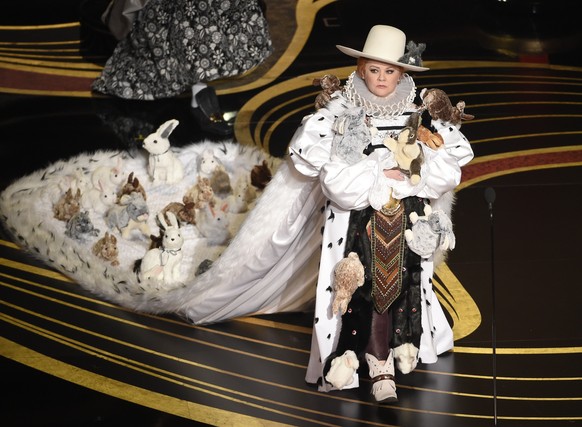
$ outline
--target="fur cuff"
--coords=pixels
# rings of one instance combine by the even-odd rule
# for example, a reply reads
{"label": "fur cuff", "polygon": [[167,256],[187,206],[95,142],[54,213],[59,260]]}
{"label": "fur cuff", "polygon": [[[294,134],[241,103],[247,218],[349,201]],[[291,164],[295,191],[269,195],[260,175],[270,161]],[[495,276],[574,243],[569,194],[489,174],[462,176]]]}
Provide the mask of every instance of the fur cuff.
{"label": "fur cuff", "polygon": [[331,367],[325,378],[325,379],[335,387],[340,390],[349,385],[354,381],[354,374],[359,367],[359,362],[355,353],[351,350],[347,350],[342,356],[335,357],[331,362]]}
{"label": "fur cuff", "polygon": [[399,346],[394,349],[394,356],[397,368],[404,374],[407,374],[411,372],[416,368],[418,361],[418,355],[419,349],[410,343],[406,343]]}

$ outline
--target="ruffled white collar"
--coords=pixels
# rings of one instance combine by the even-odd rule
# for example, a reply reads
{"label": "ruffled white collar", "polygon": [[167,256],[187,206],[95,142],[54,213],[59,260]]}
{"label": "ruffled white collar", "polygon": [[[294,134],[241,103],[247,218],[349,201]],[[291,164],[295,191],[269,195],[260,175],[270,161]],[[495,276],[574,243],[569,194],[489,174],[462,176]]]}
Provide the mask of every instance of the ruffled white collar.
{"label": "ruffled white collar", "polygon": [[368,115],[377,118],[386,118],[398,116],[412,109],[417,109],[413,102],[416,95],[416,88],[413,78],[407,74],[403,74],[401,79],[394,92],[388,96],[384,98],[373,95],[367,88],[364,81],[354,71],[349,77],[344,87],[344,93],[348,101],[357,106],[362,106]]}

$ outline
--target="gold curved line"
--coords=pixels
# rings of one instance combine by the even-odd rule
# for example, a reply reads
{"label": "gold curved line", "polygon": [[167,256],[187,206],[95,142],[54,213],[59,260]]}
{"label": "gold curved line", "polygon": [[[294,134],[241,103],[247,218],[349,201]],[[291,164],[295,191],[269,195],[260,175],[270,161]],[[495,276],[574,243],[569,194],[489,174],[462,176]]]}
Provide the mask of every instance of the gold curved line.
{"label": "gold curved line", "polygon": [[[189,389],[193,389],[222,398],[251,406],[256,406],[249,402],[227,396],[208,390],[212,388],[225,392],[254,399],[260,399],[255,396],[184,376],[130,359],[99,349],[94,348],[76,340],[72,340],[44,329],[31,326],[24,322],[16,321],[17,326],[48,338],[91,355],[96,356],[129,369],[135,370],[143,373],[181,386]],[[322,397],[321,392],[313,391],[272,382],[216,368],[189,360],[170,357],[170,359],[192,366],[256,382],[305,394]],[[312,413],[324,415],[340,419],[355,421],[353,418],[349,418],[334,414],[324,413],[320,411],[311,410],[278,401],[270,401],[270,403],[276,405]],[[331,395],[326,397],[334,400],[358,403],[363,405],[376,406],[371,402],[365,402]],[[428,413],[449,414],[442,412],[428,411],[411,408],[397,408],[406,411]],[[269,408],[268,411],[284,414],[294,418],[304,419],[300,416]],[[169,357],[169,355],[157,352],[151,352],[160,357]],[[203,385],[209,388],[202,388],[189,383]],[[479,415],[463,414],[468,417],[479,417]],[[0,318],[8,317],[0,313]],[[149,369],[143,369],[144,365]],[[44,366],[40,369],[45,371]],[[162,372],[164,375],[155,372]]]}
{"label": "gold curved line", "polygon": [[[492,395],[486,394],[471,393],[450,391],[434,389],[428,389],[423,387],[409,386],[398,384],[398,388],[401,388],[430,393],[443,394],[447,395],[483,399],[492,399]],[[511,396],[497,395],[496,398],[500,400],[513,401],[531,401],[535,402],[540,401],[563,402],[578,401],[582,400],[582,397],[540,397],[518,396]]]}
{"label": "gold curved line", "polygon": [[472,140],[470,144],[475,144],[487,142],[499,141],[520,139],[536,137],[558,136],[571,135],[575,135],[582,134],[582,130],[578,131],[554,132],[547,132],[527,134],[511,135],[507,135],[499,137]]}
{"label": "gold curved line", "polygon": [[[57,280],[68,283],[77,283],[72,280],[66,276],[59,272],[45,268],[37,267],[31,265],[18,262],[4,258],[0,258],[0,265],[13,269],[27,272],[32,273],[38,276],[44,277]],[[4,276],[4,274],[0,273],[0,276]]]}
{"label": "gold curved line", "polygon": [[493,160],[498,160],[515,157],[528,156],[542,154],[562,153],[582,150],[582,145],[574,145],[570,146],[561,146],[537,148],[533,149],[518,150],[483,156],[476,157],[469,163],[471,165],[489,162]]}
{"label": "gold curved line", "polygon": [[[575,167],[582,166],[582,162],[551,163],[540,165],[535,165],[502,170],[498,170],[461,182],[457,188],[457,192],[461,190],[475,184],[492,178],[509,174],[527,171],[567,167]],[[519,157],[541,154],[561,153],[573,151],[578,151],[582,149],[582,145],[565,146],[516,151],[485,156],[481,156],[472,160],[470,164],[475,164],[506,159],[508,158]]]}
{"label": "gold curved line", "polygon": [[505,106],[512,105],[517,105],[521,106],[526,105],[573,105],[577,106],[582,104],[582,102],[568,101],[543,101],[538,101],[513,102],[500,102],[477,104],[471,104],[469,109],[473,110],[478,108],[491,107]]}
{"label": "gold curved line", "polygon": [[[0,53],[2,53],[1,59],[5,56],[7,57],[5,58],[24,57],[29,56],[28,53],[43,53],[47,54],[52,53],[77,53],[76,57],[80,59],[85,58],[79,54],[79,49],[24,49],[12,49],[4,48],[0,49]],[[37,57],[41,57],[46,58],[46,55],[37,55]]]}
{"label": "gold curved line", "polygon": [[115,380],[71,365],[58,360],[36,352],[4,338],[0,337],[0,353],[4,356],[30,367],[64,379],[77,385],[131,402],[184,418],[209,423],[214,423],[218,422],[222,425],[275,426],[285,426],[285,424],[264,420],[257,421],[257,418],[204,405],[197,403],[176,398]]}
{"label": "gold curved line", "polygon": [[[297,348],[284,346],[277,344],[217,330],[201,325],[195,325],[154,315],[147,313],[139,313],[143,316],[153,318],[167,323],[184,326],[214,334],[273,347],[281,348],[302,353],[308,353],[308,351]],[[0,272],[0,276],[46,290],[49,290],[58,294],[65,295],[95,304],[127,312],[134,312],[134,310],[110,303],[102,299],[98,299],[64,291],[50,286],[34,282]],[[32,267],[28,268],[26,264],[11,262],[4,262],[5,259],[0,258],[0,265],[4,265],[10,267],[19,269],[42,276],[60,280],[64,278],[68,283],[74,283],[64,276],[60,277],[60,273],[51,276],[52,271]],[[276,323],[278,330],[284,330],[302,333],[311,333],[310,329],[280,323]],[[0,284],[13,289],[33,295],[39,298],[49,298],[42,294],[28,290],[0,281]],[[259,319],[249,318],[235,319],[239,321],[268,327],[268,324],[263,322]],[[139,323],[129,322],[124,319],[120,319],[114,316],[107,316],[108,318],[136,327],[141,327]],[[71,307],[82,309],[74,305],[70,305]],[[179,338],[183,337],[180,335],[173,335]],[[93,315],[97,312],[90,311]],[[160,330],[160,333],[165,333]]]}
{"label": "gold curved line", "polygon": [[[463,126],[468,125],[475,125],[476,123],[499,122],[507,120],[518,120],[541,119],[572,118],[577,118],[582,117],[582,114],[528,114],[530,115],[515,116],[511,116],[495,117],[484,119],[474,119],[468,122],[463,123]],[[563,133],[582,133],[581,131],[566,131]],[[563,132],[559,132],[560,135]]]}
{"label": "gold curved line", "polygon": [[[482,85],[480,86],[489,85],[497,85],[501,84],[512,85],[518,84],[531,85],[557,85],[557,84],[565,86],[581,86],[582,82],[566,82],[544,81],[523,81],[522,79],[515,80],[505,80],[507,81],[497,80],[469,81],[472,86]],[[465,86],[469,82],[466,80],[460,80],[462,81],[450,82],[442,82],[437,85],[449,87],[452,86]],[[427,79],[433,80],[433,76],[427,75],[423,77],[414,76],[415,81],[421,81]],[[518,93],[521,91],[498,91],[496,92],[486,92],[489,93]],[[534,93],[548,93],[544,91],[535,91]],[[571,94],[580,94],[575,92]]]}
{"label": "gold curved line", "polygon": [[[504,91],[494,91],[472,92],[455,93],[447,92],[450,96],[461,97],[478,96],[501,95],[509,95],[507,94],[516,95],[530,95],[534,94],[539,95],[556,95],[561,96],[565,95],[580,96],[581,92],[550,91],[538,91],[516,90],[506,90]],[[471,82],[459,82],[457,83],[445,83],[439,84],[439,87],[452,86],[465,86]],[[470,123],[467,121],[463,123]]]}
{"label": "gold curved line", "polygon": [[[241,121],[237,119],[235,123],[235,134],[238,140],[251,144],[255,144],[263,147],[270,146],[265,142],[259,143],[257,138],[261,131],[256,129],[253,136],[249,129],[246,125],[253,112],[255,111],[268,100],[276,98],[281,93],[288,92],[312,85],[313,79],[321,76],[325,74],[334,74],[341,79],[346,79],[354,69],[354,66],[341,67],[321,70],[312,72],[292,78],[278,84],[269,87],[252,98],[241,107],[239,114]],[[436,65],[441,66],[447,65],[451,68],[463,68],[474,62],[463,62],[459,64],[451,64],[451,62],[440,62]],[[547,94],[552,92],[508,91],[493,92],[494,94],[511,94],[538,93]],[[452,96],[490,95],[492,92],[469,92],[460,94],[448,94]],[[560,95],[568,94],[575,95],[580,95],[580,92],[553,92],[555,94]],[[464,126],[470,125],[473,122],[483,121],[485,119],[478,119],[464,122]],[[466,85],[467,82],[451,83],[451,85]],[[533,134],[530,136],[542,136],[542,134]],[[490,64],[487,62],[479,62],[479,64]],[[580,67],[577,71],[582,71]],[[507,63],[503,63],[505,67]],[[414,79],[418,79],[417,75]]]}
{"label": "gold curved line", "polygon": [[[258,119],[255,127],[254,136],[255,141],[259,140],[263,127],[270,117],[280,110],[302,99],[309,97],[309,94],[303,96],[294,98],[280,103],[275,107],[267,112]],[[268,136],[273,132],[269,132],[271,128],[277,127],[277,125],[284,121],[284,119],[279,119],[274,122],[270,127],[268,131]],[[265,138],[263,145],[269,147],[270,143],[269,138]],[[305,105],[302,109],[308,108]],[[301,109],[295,110],[295,112],[300,110]],[[287,115],[281,117],[287,117]]]}
{"label": "gold curved line", "polygon": [[[15,41],[0,41],[0,46],[42,46],[63,45],[67,45],[69,44],[78,45],[82,42],[79,40],[64,40],[62,41],[43,41],[29,42],[21,41],[17,42]],[[18,49],[24,52],[29,50],[28,49]],[[4,48],[0,50],[13,50],[11,49]]]}
{"label": "gold curved line", "polygon": [[251,324],[252,325],[271,328],[279,330],[284,330],[292,332],[300,333],[308,335],[311,335],[312,331],[312,327],[305,327],[294,325],[286,324],[282,323],[255,317],[244,317],[240,318],[234,319],[235,322]]}
{"label": "gold curved line", "polygon": [[468,180],[460,184],[461,188],[465,188],[478,182],[479,182],[497,177],[515,173],[525,172],[535,170],[552,169],[556,168],[569,167],[577,167],[582,166],[582,162],[569,162],[567,163],[547,164],[543,165],[539,165],[524,167],[515,167],[515,168],[502,171],[497,171],[482,175],[480,177]]}
{"label": "gold curved line", "polygon": [[1,239],[0,240],[0,245],[10,247],[14,249],[20,249],[20,247],[12,242]]}
{"label": "gold curved line", "polygon": [[[20,288],[0,281],[1,285],[36,297],[45,300],[50,300],[55,303],[75,309],[81,312],[89,313],[94,316],[104,318],[139,329],[144,329],[183,340],[190,343],[195,343],[223,350],[227,350],[244,355],[298,368],[306,368],[305,366],[257,355],[211,343],[167,331],[162,329],[149,327],[139,323],[120,318],[83,307],[65,302],[61,300],[49,298],[48,296]],[[76,326],[38,313],[20,306],[0,300],[1,303],[14,309],[56,324],[65,326],[74,330],[80,331],[86,334],[117,343],[127,345],[128,347],[137,348],[133,345],[98,333],[94,331],[90,331]],[[302,353],[308,353],[307,351],[274,343],[221,332],[202,327],[195,327],[197,329],[245,341],[257,343],[271,347]]]}
{"label": "gold curved line", "polygon": [[[519,377],[497,376],[496,378],[503,381],[521,381],[528,382],[547,381],[551,382],[564,381],[581,381],[582,377]],[[492,375],[464,374],[463,373],[438,371],[421,369],[417,368],[414,372],[430,375],[450,376],[452,377],[476,379],[489,381],[493,379]]]}
{"label": "gold curved line", "polygon": [[353,67],[345,67],[313,72],[295,77],[269,87],[259,93],[246,102],[240,109],[236,119],[234,128],[237,141],[249,144],[255,144],[259,146],[266,146],[265,144],[253,139],[250,129],[247,125],[254,112],[269,100],[275,99],[282,93],[289,92],[298,88],[312,86],[313,79],[321,76],[325,74],[336,74],[340,79],[346,77],[353,69]]}
{"label": "gold curved line", "polygon": [[435,271],[436,275],[443,283],[445,287],[440,284],[438,280],[433,281],[433,285],[443,293],[449,292],[452,296],[453,302],[442,298],[439,299],[443,304],[453,319],[457,319],[453,323],[453,333],[455,341],[459,340],[473,333],[480,325],[482,321],[482,317],[478,306],[474,300],[450,269],[446,263],[438,265]]}
{"label": "gold curved line", "polygon": [[[5,356],[29,366],[91,389],[150,407],[159,409],[158,402],[160,397],[165,401],[169,398],[174,404],[159,410],[181,416],[182,411],[175,412],[183,403],[192,404],[194,403],[177,399],[102,376],[48,357],[0,337],[0,355],[5,348],[10,348],[10,354]],[[259,405],[189,384],[191,382],[203,385],[225,392],[257,400],[262,398],[211,384],[140,363],[118,356],[108,357],[108,353],[97,353],[96,355],[111,362],[178,385],[246,405],[285,415],[293,418],[307,420],[304,417]],[[386,405],[392,409],[406,412],[419,413],[475,419],[493,417],[485,415],[452,413]],[[359,419],[307,409],[289,404],[284,404],[279,401],[267,400],[272,404],[301,411],[328,416],[337,419],[355,421],[364,421]],[[329,395],[328,399],[370,406],[377,404]],[[479,396],[466,393],[446,392],[438,390],[432,390],[432,392],[473,397]],[[219,409],[208,407],[198,404],[193,404],[212,414],[223,411]],[[322,393],[307,390],[285,387],[303,393],[311,394],[321,397]],[[415,389],[429,393],[431,389],[417,388],[398,384],[402,388]],[[139,391],[131,395],[134,400],[128,399],[128,391]],[[78,351],[90,352],[88,348],[81,346]],[[115,390],[102,386],[116,384]],[[192,418],[188,410],[187,418],[205,421],[201,418]],[[71,341],[64,341],[67,345],[72,346]],[[276,387],[282,385],[265,382]],[[249,377],[250,380],[257,381],[256,377]],[[165,372],[166,376],[154,372]],[[55,366],[61,368],[55,373]],[[235,417],[249,417],[236,414]],[[145,369],[141,366],[146,366],[152,370]],[[375,425],[381,425],[376,423],[365,423]],[[319,424],[328,425],[327,423],[320,422]],[[519,420],[523,417],[513,417]]]}
{"label": "gold curved line", "polygon": [[[578,354],[582,353],[582,347],[573,347],[541,347],[537,348],[521,347],[509,348],[497,347],[495,352],[499,355],[532,355],[565,354]],[[452,351],[457,353],[472,354],[492,354],[492,349],[484,347],[457,346],[456,345]]]}
{"label": "gold curved line", "polygon": [[[423,73],[414,75],[414,80],[432,78],[436,79],[447,78],[459,78],[466,79],[469,77],[473,78],[478,77],[482,77],[497,78],[501,77],[506,78],[514,78],[516,74],[504,74],[500,73],[496,74],[491,74],[482,72],[484,73],[441,74],[435,75],[429,73],[427,74]],[[533,74],[529,75],[525,74],[519,74],[520,78],[526,79],[526,84],[528,79],[533,79],[556,80],[577,81],[582,80],[582,78],[577,77],[573,77],[550,75],[543,75]]]}
{"label": "gold curved line", "polygon": [[478,119],[474,119],[470,121],[472,124],[477,123],[484,123],[494,121],[520,120],[523,119],[549,118],[551,119],[556,118],[578,118],[582,117],[582,114],[534,114],[530,115],[523,115],[505,116],[501,116],[492,118]]}
{"label": "gold curved line", "polygon": [[41,74],[81,77],[87,77],[96,78],[99,74],[99,72],[86,72],[80,71],[76,73],[71,69],[101,70],[100,68],[94,64],[88,63],[66,62],[31,60],[15,59],[8,62],[4,59],[0,58],[0,65],[2,68],[20,71],[26,71],[35,72]]}
{"label": "gold curved line", "polygon": [[70,23],[50,24],[43,25],[9,26],[0,26],[0,31],[20,31],[41,30],[47,30],[56,29],[71,28],[80,27],[80,22],[68,22]]}
{"label": "gold curved line", "polygon": [[[561,71],[574,71],[578,72],[582,71],[582,67],[533,63],[514,62],[494,61],[465,61],[467,60],[459,61],[454,60],[452,61],[424,61],[424,66],[428,67],[431,69],[454,69],[477,68],[520,68],[541,69]],[[417,77],[423,78],[422,72],[414,76],[416,80]]]}
{"label": "gold curved line", "polygon": [[[66,338],[56,339],[61,336],[47,331],[43,334],[54,340],[61,341],[63,344],[77,348],[81,351],[87,352],[123,366],[130,369],[136,370],[148,375],[158,377],[165,381],[172,382],[183,387],[196,389],[202,392],[212,394],[227,399],[238,401],[240,400],[221,395],[220,393],[214,392],[187,384],[187,382],[192,382],[223,391],[253,399],[257,399],[257,397],[246,393],[238,392],[228,389],[163,370],[159,368],[148,365],[103,351],[95,351],[92,347],[80,342]],[[157,352],[151,352],[162,357],[169,357],[174,360],[223,373],[240,377],[253,381],[258,381],[255,377],[250,377],[214,368],[191,361],[169,356],[169,355]],[[550,398],[518,398],[501,396],[502,399],[518,400],[556,400],[567,401],[578,400],[578,398],[566,398],[562,399]],[[473,397],[481,397],[477,395],[471,395],[467,393],[445,392],[438,390],[434,390],[414,387],[414,389],[421,390],[427,392],[434,392],[452,395],[463,395]],[[33,328],[25,328],[26,323],[17,321],[19,327],[31,330],[40,335],[44,329],[32,327]],[[307,391],[288,386],[283,387],[303,393],[309,393],[320,396],[322,395],[318,392]],[[273,404],[295,409],[302,409],[295,406],[274,401],[269,401]],[[281,387],[281,385],[266,381],[259,381],[274,386]],[[468,414],[459,414],[464,417],[475,417],[478,415]],[[254,406],[251,402],[242,401],[243,404]],[[23,351],[15,351],[14,354],[21,355]],[[155,391],[150,393],[146,392],[148,396],[155,395]],[[38,368],[46,372],[46,367],[42,366]],[[333,414],[331,415],[338,418],[349,419]],[[419,412],[419,410],[408,408],[409,411]],[[322,413],[318,411],[307,411],[314,413]],[[272,411],[281,413],[283,412],[272,409]],[[293,414],[288,414],[289,416],[299,417]],[[70,380],[66,375],[61,377]],[[157,374],[154,372],[160,372],[164,374]],[[433,410],[427,412],[436,413]],[[2,349],[7,346],[0,346]],[[144,366],[149,369],[143,369]],[[446,413],[438,412],[442,414]]]}
{"label": "gold curved line", "polygon": [[0,93],[8,93],[26,95],[56,96],[69,97],[81,97],[85,98],[94,96],[91,91],[67,91],[45,90],[40,90],[20,89],[8,88],[0,87]]}

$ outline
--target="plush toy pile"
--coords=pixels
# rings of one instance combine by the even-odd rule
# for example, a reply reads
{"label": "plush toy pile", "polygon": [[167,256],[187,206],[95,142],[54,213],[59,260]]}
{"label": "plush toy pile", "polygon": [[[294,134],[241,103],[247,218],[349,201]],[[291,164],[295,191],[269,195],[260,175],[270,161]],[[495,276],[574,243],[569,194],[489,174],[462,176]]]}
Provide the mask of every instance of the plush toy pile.
{"label": "plush toy pile", "polygon": [[[90,158],[94,168],[82,167],[82,161],[54,165],[53,172],[59,172],[58,179],[47,183],[38,205],[53,208],[44,218],[53,218],[53,229],[60,230],[71,240],[92,248],[92,253],[116,267],[134,271],[142,282],[152,282],[157,286],[174,287],[190,274],[190,269],[195,269],[196,274],[208,268],[236,232],[249,207],[256,200],[258,190],[251,182],[251,171],[256,168],[270,168],[264,155],[260,150],[209,143],[187,149],[178,157],[170,145],[169,136],[178,124],[178,120],[170,120],[160,126],[158,130],[146,137],[143,143],[145,157],[132,159],[121,153],[96,153]],[[270,159],[274,168],[277,160]]]}
{"label": "plush toy pile", "polygon": [[242,146],[231,142],[203,142],[178,149],[170,147],[169,136],[179,123],[171,119],[144,140],[144,151],[134,159],[124,152],[104,151],[80,155],[76,158],[63,160],[17,181],[2,193],[1,207],[8,231],[19,237],[24,247],[41,247],[66,270],[77,271],[74,258],[81,257],[88,263],[96,263],[112,276],[120,272],[134,276],[143,287],[169,288],[183,285],[184,281],[207,270],[237,232],[247,213],[280,163],[280,159],[271,157],[258,148]]}

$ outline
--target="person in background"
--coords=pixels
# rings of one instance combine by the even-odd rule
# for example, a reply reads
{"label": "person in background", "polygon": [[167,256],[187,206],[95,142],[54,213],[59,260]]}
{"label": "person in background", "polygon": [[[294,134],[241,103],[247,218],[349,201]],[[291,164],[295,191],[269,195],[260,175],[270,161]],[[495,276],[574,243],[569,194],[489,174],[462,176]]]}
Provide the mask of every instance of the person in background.
{"label": "person in background", "polygon": [[[411,226],[410,213],[423,216],[426,204],[450,214],[454,189],[461,181],[461,167],[474,157],[469,142],[456,126],[429,118],[417,97],[415,81],[407,72],[424,72],[421,56],[425,44],[406,43],[406,34],[392,26],[378,25],[371,28],[362,51],[338,45],[340,51],[357,59],[357,67],[343,87],[332,95],[326,105],[304,118],[289,146],[290,157],[300,174],[318,179],[328,200],[325,208],[321,259],[317,286],[312,344],[306,379],[308,383],[317,384],[320,391],[359,387],[358,367],[367,365],[373,383],[371,392],[377,402],[396,402],[395,365],[404,373],[412,371],[418,362],[435,363],[438,355],[453,348],[452,330],[432,289],[433,264],[438,261],[439,247],[428,257],[421,257],[408,247],[404,238],[405,230]],[[334,269],[352,252],[356,253],[365,273],[363,284],[356,289],[343,311],[334,305]],[[398,163],[396,154],[386,146],[396,141],[404,130],[420,145],[423,157],[421,171],[414,177]],[[424,113],[424,121],[417,120]]]}
{"label": "person in background", "polygon": [[214,89],[208,83],[214,80],[239,76],[256,67],[271,55],[273,48],[265,13],[265,3],[260,0],[234,0],[227,2],[216,0],[142,0],[136,4],[122,0],[114,0],[107,9],[103,18],[119,41],[105,65],[101,75],[91,84],[94,91],[126,99],[141,100],[153,100],[172,97],[191,92],[191,112],[203,130],[223,136],[232,134],[232,126],[225,120]]}

